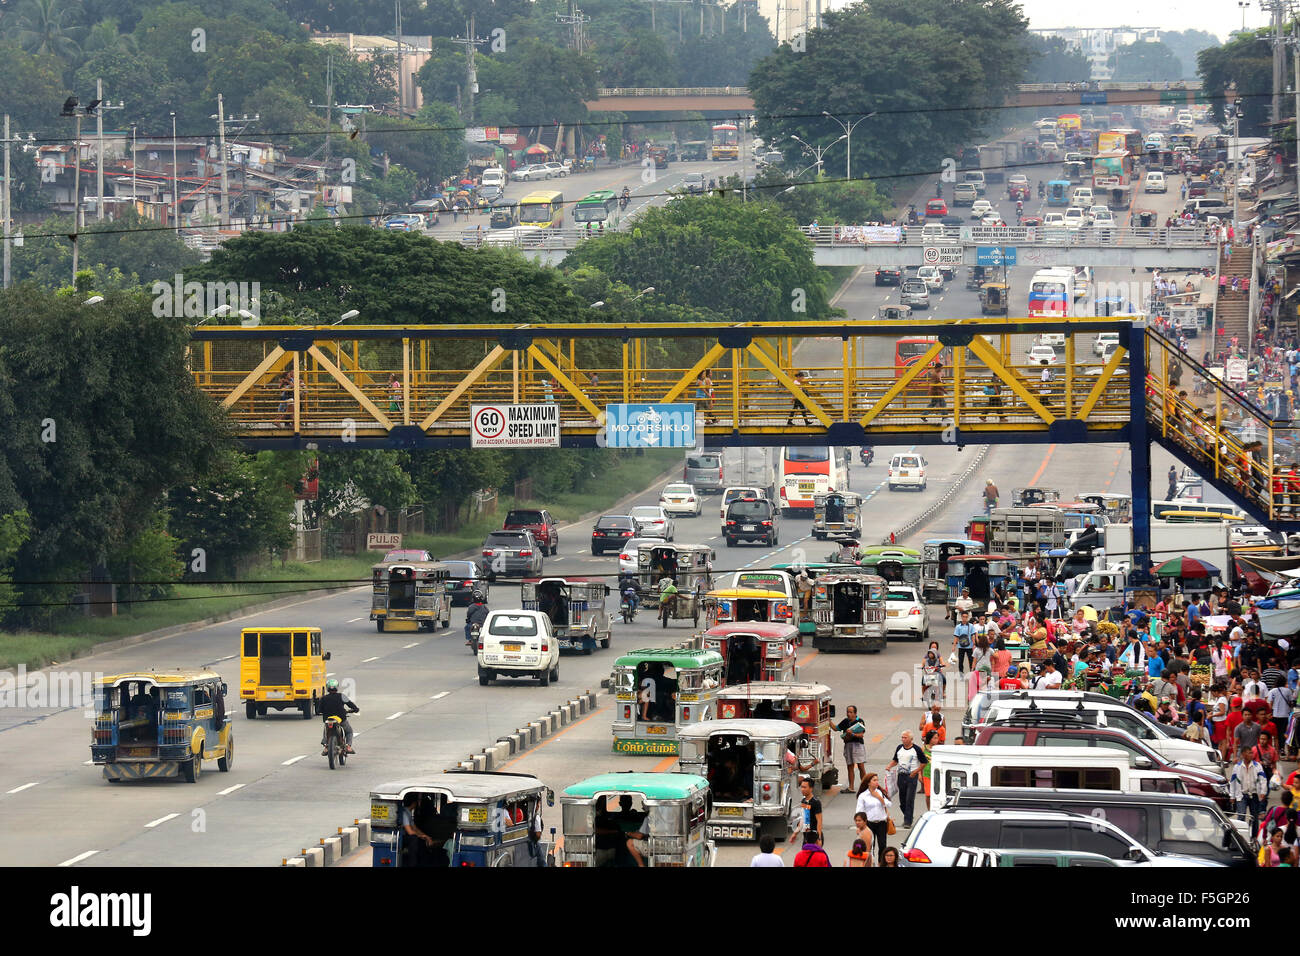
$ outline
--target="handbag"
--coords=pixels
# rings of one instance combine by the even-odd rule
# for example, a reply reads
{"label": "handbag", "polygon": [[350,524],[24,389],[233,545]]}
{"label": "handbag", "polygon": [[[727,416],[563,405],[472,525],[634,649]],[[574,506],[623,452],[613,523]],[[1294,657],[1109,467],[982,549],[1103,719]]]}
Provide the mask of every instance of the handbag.
{"label": "handbag", "polygon": [[886,829],[887,835],[895,835],[897,831],[896,826],[892,818],[887,818],[887,827]]}

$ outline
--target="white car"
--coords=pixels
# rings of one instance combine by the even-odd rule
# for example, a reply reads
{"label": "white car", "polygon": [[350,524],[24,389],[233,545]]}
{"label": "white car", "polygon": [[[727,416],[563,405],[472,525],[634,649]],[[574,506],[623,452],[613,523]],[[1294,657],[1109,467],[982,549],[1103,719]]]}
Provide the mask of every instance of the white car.
{"label": "white car", "polygon": [[697,494],[694,486],[686,483],[673,483],[666,486],[661,493],[659,501],[659,507],[669,514],[699,516],[702,508],[702,496]]}
{"label": "white car", "polygon": [[1086,224],[1086,212],[1082,207],[1072,206],[1066,210],[1064,216],[1066,228],[1071,231],[1075,231],[1083,228]]}
{"label": "white car", "polygon": [[887,472],[888,489],[892,491],[904,487],[924,492],[927,487],[926,469],[929,463],[923,456],[916,454],[896,454],[890,461]]}
{"label": "white car", "polygon": [[974,202],[971,207],[971,218],[979,220],[994,212],[993,206],[988,199],[979,199]]}
{"label": "white car", "polygon": [[1163,171],[1152,170],[1145,173],[1143,189],[1145,193],[1167,193],[1167,183]]}
{"label": "white car", "polygon": [[1260,546],[1266,546],[1282,544],[1280,533],[1274,532],[1262,526],[1237,525],[1229,527],[1230,542],[1233,547]]}
{"label": "white car", "polygon": [[1065,333],[1042,333],[1038,338],[1037,345],[1050,347],[1056,350],[1064,350],[1065,346]]}
{"label": "white car", "polygon": [[619,574],[637,574],[639,569],[638,556],[640,548],[653,546],[661,544],[661,540],[646,538],[632,538],[625,542],[619,554]]}
{"label": "white car", "polygon": [[944,280],[938,266],[930,265],[925,265],[920,267],[917,273],[917,277],[925,282],[928,288],[933,291],[942,291],[944,284]]}
{"label": "white car", "polygon": [[903,584],[890,584],[886,591],[886,630],[888,635],[899,634],[917,641],[928,642],[930,638],[928,605],[921,599],[914,586]]}
{"label": "white car", "polygon": [[727,508],[732,501],[744,498],[768,498],[766,493],[762,488],[752,486],[729,486],[723,490],[721,497],[720,512],[720,521],[725,525]]}
{"label": "white car", "polygon": [[543,180],[551,178],[550,172],[546,168],[545,164],[533,164],[516,169],[512,175],[513,180],[519,182]]}
{"label": "white car", "polygon": [[1114,223],[1113,215],[1107,206],[1103,204],[1098,204],[1090,207],[1087,212],[1087,217],[1091,225],[1098,226],[1112,226]]}
{"label": "white car", "polygon": [[1044,345],[1034,345],[1028,351],[1028,364],[1035,366],[1041,366],[1045,360],[1048,365],[1056,365],[1059,361],[1056,350],[1050,346]]}
{"label": "white car", "polygon": [[1043,228],[1058,227],[1062,228],[1066,226],[1066,221],[1063,214],[1055,212],[1051,212],[1044,215],[1043,220]]}
{"label": "white car", "polygon": [[567,177],[569,170],[568,166],[559,162],[548,162],[540,165],[547,171],[547,178],[552,178]]}
{"label": "white car", "polygon": [[486,686],[497,677],[534,677],[542,687],[559,679],[559,641],[554,638],[550,617],[545,613],[535,610],[514,609],[490,611],[480,630],[477,651],[479,684]]}
{"label": "white car", "polygon": [[637,506],[630,509],[629,513],[636,523],[638,537],[660,538],[666,541],[674,541],[675,529],[673,520],[661,506]]}
{"label": "white car", "polygon": [[1061,153],[1057,143],[1048,141],[1038,143],[1038,148],[1041,155],[1044,159],[1054,159]]}
{"label": "white car", "polygon": [[1005,228],[1007,225],[1006,221],[996,212],[992,212],[981,219],[981,226],[989,228]]}
{"label": "white car", "polygon": [[1095,355],[1102,356],[1119,345],[1119,332],[1102,332],[1097,334],[1093,346],[1093,351]]}

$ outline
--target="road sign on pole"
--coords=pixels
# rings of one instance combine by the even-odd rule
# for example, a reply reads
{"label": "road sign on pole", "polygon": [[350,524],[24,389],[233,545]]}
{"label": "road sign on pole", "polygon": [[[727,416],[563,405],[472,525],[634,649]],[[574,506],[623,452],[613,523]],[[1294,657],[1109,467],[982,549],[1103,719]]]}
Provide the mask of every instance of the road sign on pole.
{"label": "road sign on pole", "polygon": [[508,404],[472,406],[470,438],[472,448],[531,448],[560,446],[560,429],[559,406],[552,403],[517,405]]}
{"label": "road sign on pole", "polygon": [[978,246],[976,260],[977,265],[998,267],[1007,266],[1015,266],[1017,262],[1017,248],[1005,246]]}

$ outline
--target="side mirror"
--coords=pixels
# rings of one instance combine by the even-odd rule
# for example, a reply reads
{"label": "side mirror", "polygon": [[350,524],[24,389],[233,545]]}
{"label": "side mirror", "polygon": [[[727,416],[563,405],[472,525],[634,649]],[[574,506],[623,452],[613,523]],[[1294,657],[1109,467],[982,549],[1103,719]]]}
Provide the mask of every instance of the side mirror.
{"label": "side mirror", "polygon": [[830,706],[830,717],[834,719],[837,715],[836,710],[836,706],[832,703]]}
{"label": "side mirror", "polygon": [[547,788],[546,791],[547,806],[552,808],[555,804],[555,794],[552,788]]}
{"label": "side mirror", "polygon": [[220,693],[224,696],[228,694],[228,688],[226,683],[222,682],[220,685]]}
{"label": "side mirror", "polygon": [[1143,757],[1136,757],[1134,764],[1134,768],[1141,770],[1151,770],[1153,767],[1153,763],[1149,758]]}
{"label": "side mirror", "polygon": [[323,661],[327,661],[331,660],[331,656],[330,652],[325,652],[323,656]]}
{"label": "side mirror", "polygon": [[1142,862],[1147,859],[1146,854],[1138,847],[1133,847],[1129,849],[1125,858],[1133,862]]}

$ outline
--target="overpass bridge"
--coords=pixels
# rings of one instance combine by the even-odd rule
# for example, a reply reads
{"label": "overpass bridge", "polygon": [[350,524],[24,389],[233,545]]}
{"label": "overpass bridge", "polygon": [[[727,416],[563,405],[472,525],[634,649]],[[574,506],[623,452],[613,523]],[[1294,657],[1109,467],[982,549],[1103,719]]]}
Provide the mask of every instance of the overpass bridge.
{"label": "overpass bridge", "polygon": [[[1095,267],[1157,268],[1167,270],[1214,268],[1219,260],[1215,230],[1200,224],[1167,228],[1092,228],[1069,232],[1064,229],[972,227],[952,228],[944,239],[922,238],[922,227],[801,226],[813,245],[814,262],[820,266],[899,266],[923,264],[926,246],[945,249],[944,263],[969,266],[987,264],[990,248],[1013,251],[1014,265],[1042,267],[1088,265]],[[603,235],[576,228],[548,230],[463,230],[458,241],[469,247],[514,247],[541,264],[557,265],[583,241],[600,241]]]}
{"label": "overpass bridge", "polygon": [[[325,447],[469,448],[472,405],[542,403],[558,406],[562,447],[602,447],[610,405],[693,402],[697,378],[708,369],[716,389],[711,407],[694,412],[696,442],[728,446],[981,443],[1124,442],[1132,448],[1135,541],[1149,538],[1150,441],[1158,442],[1257,519],[1275,528],[1300,531],[1300,521],[1286,494],[1274,493],[1275,460],[1289,464],[1300,456],[1300,423],[1275,422],[1143,323],[1105,319],[1070,321],[1019,318],[1008,320],[637,325],[596,324],[530,325],[199,327],[192,330],[189,363],[196,385],[229,413],[236,437],[250,449]],[[1063,333],[1064,351],[1048,382],[1021,357],[1015,340],[1046,332]],[[800,342],[839,342],[839,361],[815,367],[793,358]],[[1120,345],[1106,360],[1097,357],[1089,342],[1100,332],[1116,332]],[[867,364],[868,354],[895,356],[891,365]],[[925,375],[935,359],[944,363],[938,382]],[[903,363],[904,338],[911,338],[911,365]],[[294,373],[288,393],[281,384],[284,371]],[[795,368],[808,372],[808,382],[796,382]]]}
{"label": "overpass bridge", "polygon": [[[1199,82],[1171,84],[1119,82],[1104,82],[1085,84],[1023,84],[1002,104],[1009,107],[1078,107],[1104,105],[1138,106],[1143,105],[1162,105],[1183,106],[1203,101]],[[755,106],[750,90],[742,87],[698,88],[602,88],[596,98],[583,104],[591,111],[632,113],[698,111],[738,116],[753,113]]]}

